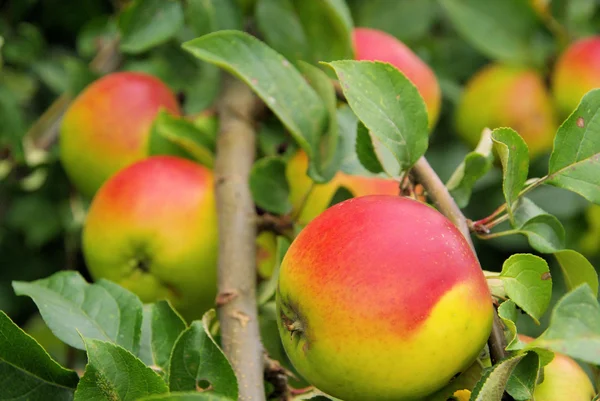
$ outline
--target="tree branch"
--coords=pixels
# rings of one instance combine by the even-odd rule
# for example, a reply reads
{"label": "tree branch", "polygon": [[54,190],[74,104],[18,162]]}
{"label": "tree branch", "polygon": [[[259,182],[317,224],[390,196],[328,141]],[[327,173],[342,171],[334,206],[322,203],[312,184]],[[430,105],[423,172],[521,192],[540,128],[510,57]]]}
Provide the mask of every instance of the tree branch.
{"label": "tree branch", "polygon": [[249,186],[249,174],[255,158],[255,132],[253,118],[258,111],[259,102],[250,89],[243,83],[229,75],[225,75],[224,88],[217,106],[217,111],[220,119],[215,166],[215,188],[219,226],[218,296],[217,301],[223,348],[236,374],[239,385],[239,400],[265,400],[263,356],[263,349],[259,330],[256,297],[256,213]]}
{"label": "tree branch", "polygon": [[[412,171],[417,181],[422,184],[431,199],[438,209],[456,225],[465,237],[471,248],[477,257],[476,251],[470,235],[470,230],[465,217],[442,181],[423,156],[414,165]],[[506,342],[503,330],[503,325],[494,307],[494,318],[492,330],[488,343],[492,362],[495,363],[506,356]]]}

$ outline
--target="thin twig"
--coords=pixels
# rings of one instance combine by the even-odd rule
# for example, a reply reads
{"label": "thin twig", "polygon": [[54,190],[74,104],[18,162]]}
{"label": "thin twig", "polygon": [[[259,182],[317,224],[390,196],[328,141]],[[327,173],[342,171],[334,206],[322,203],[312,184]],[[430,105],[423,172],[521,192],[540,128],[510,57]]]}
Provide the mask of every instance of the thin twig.
{"label": "thin twig", "polygon": [[[444,184],[425,158],[421,157],[414,165],[412,171],[417,181],[422,184],[431,199],[439,210],[457,226],[469,244],[471,248],[477,257],[476,251],[470,235],[470,230],[465,217]],[[495,363],[506,356],[505,348],[506,344],[502,323],[494,307],[494,320],[491,334],[488,342],[492,362]]]}
{"label": "thin twig", "polygon": [[249,175],[255,156],[255,145],[256,137],[253,119],[257,112],[259,103],[251,90],[243,83],[229,75],[225,75],[224,86],[217,108],[220,120],[215,165],[215,188],[219,226],[218,296],[217,301],[223,348],[237,376],[239,387],[239,400],[252,401],[265,400],[263,350],[259,329],[256,296],[256,250],[255,241],[257,229],[255,208],[249,186]]}

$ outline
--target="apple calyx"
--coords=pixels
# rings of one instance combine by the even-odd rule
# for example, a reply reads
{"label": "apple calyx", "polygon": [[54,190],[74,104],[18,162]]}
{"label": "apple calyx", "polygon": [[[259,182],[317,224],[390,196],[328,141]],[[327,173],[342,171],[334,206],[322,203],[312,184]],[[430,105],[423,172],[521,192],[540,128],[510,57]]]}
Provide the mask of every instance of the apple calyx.
{"label": "apple calyx", "polygon": [[293,306],[286,302],[282,300],[281,305],[281,310],[280,314],[281,320],[285,329],[289,332],[292,340],[296,334],[299,340],[305,338],[305,325],[300,315]]}

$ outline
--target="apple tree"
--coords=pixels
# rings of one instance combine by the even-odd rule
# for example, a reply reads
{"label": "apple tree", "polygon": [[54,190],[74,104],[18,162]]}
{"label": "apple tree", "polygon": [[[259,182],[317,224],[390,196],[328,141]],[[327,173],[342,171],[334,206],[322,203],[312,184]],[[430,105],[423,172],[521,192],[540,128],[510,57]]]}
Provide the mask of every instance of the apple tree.
{"label": "apple tree", "polygon": [[0,400],[273,400],[590,401],[600,399],[600,311],[597,268],[600,255],[600,6],[593,1],[471,0],[87,0],[76,3],[32,0],[0,4],[0,256]]}

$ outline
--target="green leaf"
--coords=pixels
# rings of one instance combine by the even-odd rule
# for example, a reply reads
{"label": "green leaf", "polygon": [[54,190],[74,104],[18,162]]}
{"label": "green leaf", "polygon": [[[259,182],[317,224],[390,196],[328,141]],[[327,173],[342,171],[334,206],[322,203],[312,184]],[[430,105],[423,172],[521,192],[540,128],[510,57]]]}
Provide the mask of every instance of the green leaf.
{"label": "green leaf", "polygon": [[212,169],[214,164],[214,154],[216,146],[214,139],[209,131],[202,130],[194,123],[182,117],[174,116],[162,108],[153,123],[148,142],[148,151],[149,155],[171,155],[189,159],[200,163],[207,167]]}
{"label": "green leaf", "polygon": [[537,251],[543,253],[554,253],[564,248],[565,244],[565,232],[564,228],[558,219],[554,216],[547,213],[528,198],[523,197],[519,199],[516,205],[513,216],[513,226],[517,232],[527,237],[530,244]]}
{"label": "green leaf", "polygon": [[289,198],[290,191],[286,175],[286,163],[281,157],[269,156],[257,160],[251,168],[249,181],[250,189],[254,200],[257,206],[271,213],[283,215],[289,213],[292,208]]}
{"label": "green leaf", "polygon": [[177,392],[164,395],[158,395],[146,397],[138,399],[138,401],[235,401],[234,399],[226,397],[210,392],[206,393],[200,392]]}
{"label": "green leaf", "polygon": [[175,36],[184,23],[183,9],[179,0],[135,0],[119,15],[118,24],[121,36],[120,47],[123,52],[128,53],[135,54],[144,52],[156,46],[165,42]]}
{"label": "green leaf", "polygon": [[8,147],[17,161],[22,161],[24,156],[23,150],[22,139],[25,133],[25,119],[22,111],[19,106],[14,94],[4,86],[0,86],[0,121],[3,121],[0,125],[0,147]]}
{"label": "green leaf", "polygon": [[551,314],[549,326],[539,337],[528,344],[525,349],[538,347],[561,353],[588,363],[600,365],[600,306],[596,297],[588,284],[582,284],[566,294],[557,302]]}
{"label": "green leaf", "polygon": [[230,29],[242,29],[242,17],[239,9],[233,0],[185,0],[185,6],[184,13],[186,25],[190,27],[197,37],[219,30]]}
{"label": "green leaf", "polygon": [[498,277],[502,279],[507,294],[512,301],[526,312],[538,324],[540,319],[548,307],[550,303],[552,292],[552,282],[547,262],[543,258],[529,254],[513,254],[504,262],[501,273]]}
{"label": "green leaf", "polygon": [[355,22],[356,27],[368,27],[381,30],[391,34],[402,41],[412,41],[420,38],[427,34],[430,28],[435,21],[438,13],[436,5],[434,0],[422,0],[418,1],[410,0],[370,0],[368,1],[357,0],[349,2]]}
{"label": "green leaf", "polygon": [[61,271],[47,278],[31,282],[13,281],[12,285],[17,295],[25,295],[31,297],[36,304],[44,320],[53,333],[62,341],[76,348],[83,350],[85,346],[79,334],[85,337],[99,339],[113,342],[131,351],[136,354],[139,346],[142,316],[142,303],[134,294],[112,282],[102,279],[94,284],[88,284],[78,272],[70,271]]}
{"label": "green leaf", "polygon": [[327,121],[327,129],[320,138],[319,150],[314,156],[316,162],[310,165],[308,173],[310,177],[317,178],[316,182],[329,182],[339,170],[342,160],[342,146],[339,146],[339,131],[337,115],[337,99],[334,86],[330,78],[320,69],[303,61],[299,61],[298,66],[299,70],[303,73],[307,81],[319,96],[326,108],[328,116]]}
{"label": "green leaf", "polygon": [[264,305],[274,297],[278,281],[279,270],[284,257],[291,244],[287,238],[283,236],[277,236],[276,261],[274,269],[272,274],[268,280],[261,283],[257,290],[257,301],[258,305]]}
{"label": "green leaf", "polygon": [[490,130],[486,130],[482,135],[480,140],[475,150],[467,154],[464,160],[457,168],[448,180],[446,186],[460,208],[464,208],[468,205],[474,185],[480,179],[491,169],[494,157],[492,152],[493,144]]}
{"label": "green leaf", "polygon": [[527,146],[522,138],[517,132],[510,128],[497,128],[492,131],[492,139],[494,142],[494,146],[499,156],[503,169],[503,192],[507,203],[509,216],[513,219],[513,207],[519,196],[520,191],[522,190],[527,179],[529,166],[529,156]]}
{"label": "green leaf", "polygon": [[224,69],[244,81],[265,103],[282,122],[309,157],[310,162],[315,163],[314,158],[319,152],[320,137],[325,129],[327,110],[320,98],[303,77],[286,59],[259,40],[244,32],[227,30],[212,33],[184,43],[183,48],[202,60],[212,63]]}
{"label": "green leaf", "polygon": [[461,36],[477,49],[492,59],[508,63],[540,66],[544,61],[549,49],[539,41],[540,22],[528,0],[488,0],[484,2],[477,0],[439,0],[445,13]]}
{"label": "green leaf", "polygon": [[483,376],[473,390],[470,400],[475,401],[501,401],[503,396],[506,385],[514,369],[525,356],[527,354],[521,354],[506,359],[490,368],[486,369]]}
{"label": "green leaf", "polygon": [[0,400],[28,400],[32,401],[61,400],[71,400],[79,379],[76,372],[62,367],[47,353],[39,343],[15,324],[4,312],[0,310],[0,372],[0,385],[1,393]]}
{"label": "green leaf", "polygon": [[84,374],[78,384],[74,401],[102,401],[106,400],[135,401],[142,397],[154,394],[168,393],[168,387],[161,377],[127,350],[117,345],[107,342],[88,338],[84,338],[88,359]]}
{"label": "green leaf", "polygon": [[389,175],[396,176],[410,168],[427,150],[429,137],[428,130],[428,119],[425,104],[417,89],[405,75],[390,64],[381,62],[344,60],[328,63],[336,72],[349,105],[357,116],[370,131],[372,136],[377,139],[396,161],[393,165],[384,157],[379,157],[381,164]]}
{"label": "green leaf", "polygon": [[144,314],[144,319],[148,319],[148,321],[144,321],[142,335],[149,345],[150,351],[150,358],[154,369],[159,368],[166,377],[169,370],[169,362],[172,350],[176,341],[181,334],[187,327],[185,322],[181,316],[175,311],[167,300],[161,300],[147,306],[149,312]]}
{"label": "green leaf", "polygon": [[310,52],[312,57],[311,61],[314,63],[325,61],[341,60],[353,58],[352,38],[351,36],[353,25],[349,9],[344,0],[293,0],[295,8],[304,30]]}
{"label": "green leaf", "polygon": [[570,291],[584,283],[587,283],[590,287],[594,295],[597,296],[599,285],[598,274],[592,264],[581,254],[573,250],[567,249],[554,253],[564,276],[567,291]]}
{"label": "green leaf", "polygon": [[508,299],[500,304],[498,308],[498,315],[502,320],[506,328],[507,345],[506,349],[509,350],[519,349],[514,346],[519,346],[519,340],[517,334],[517,329],[516,324],[518,317],[517,309],[516,305],[512,300]]}
{"label": "green leaf", "polygon": [[237,379],[229,362],[208,331],[211,321],[215,315],[216,310],[212,309],[205,313],[201,321],[194,321],[179,337],[174,347],[171,355],[169,375],[169,386],[171,391],[192,391],[200,387],[200,382],[208,382],[212,388],[211,392],[234,399],[238,398],[238,390]]}
{"label": "green leaf", "polygon": [[310,50],[304,29],[294,7],[292,0],[258,0],[255,6],[255,17],[258,28],[263,35],[267,44],[275,50],[294,63],[298,60],[310,60]]}
{"label": "green leaf", "polygon": [[549,165],[548,184],[567,189],[579,194],[594,203],[600,204],[600,149],[600,89],[593,89],[584,95],[576,110],[567,118],[557,131],[554,143],[554,148],[550,158]]}
{"label": "green leaf", "polygon": [[372,173],[380,173],[384,171],[380,161],[379,161],[370,132],[363,123],[359,121],[356,130],[356,154],[362,166]]}
{"label": "green leaf", "polygon": [[517,365],[510,376],[506,386],[506,391],[517,401],[527,401],[533,399],[533,394],[541,368],[539,355],[535,352],[531,352],[526,354],[524,358]]}

